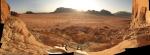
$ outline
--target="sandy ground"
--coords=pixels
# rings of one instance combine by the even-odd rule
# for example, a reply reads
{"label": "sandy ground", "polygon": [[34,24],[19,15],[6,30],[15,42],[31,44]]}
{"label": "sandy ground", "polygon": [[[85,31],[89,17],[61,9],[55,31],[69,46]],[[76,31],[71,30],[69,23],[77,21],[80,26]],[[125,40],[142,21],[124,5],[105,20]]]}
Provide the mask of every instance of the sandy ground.
{"label": "sandy ground", "polygon": [[109,49],[103,50],[105,51],[94,52],[90,52],[87,54],[92,55],[114,55],[118,53],[120,53],[126,50],[124,49],[127,48],[134,48],[138,46],[137,40],[133,39],[134,40],[127,40],[123,41],[117,45]]}
{"label": "sandy ground", "polygon": [[[64,43],[67,38],[71,42],[79,43],[84,41],[82,40],[85,40],[89,42],[91,42],[91,44],[87,50],[88,51],[98,51],[110,48],[110,47],[114,46],[114,44],[118,44],[122,39],[121,39],[122,37],[120,33],[119,35],[120,29],[122,29],[128,27],[130,20],[129,18],[118,17],[114,16],[104,16],[88,14],[70,13],[54,13],[50,14],[21,14],[18,18],[22,19],[27,25],[28,29],[32,32],[32,34],[36,36],[37,39],[41,42],[42,42],[47,45],[51,46],[55,46],[55,45]],[[121,37],[121,38],[119,38],[119,41],[117,36]],[[114,42],[114,43],[113,45],[112,42]]]}
{"label": "sandy ground", "polygon": [[129,25],[129,18],[125,18],[112,16],[100,16],[96,15],[84,14],[63,14],[59,13],[61,14],[26,14],[20,15],[19,19],[20,18],[30,27],[34,27],[48,29],[48,28],[57,26],[64,27],[73,25],[86,26],[94,27],[101,26],[105,26],[116,27],[114,28],[118,27],[122,27],[127,25],[128,23]]}

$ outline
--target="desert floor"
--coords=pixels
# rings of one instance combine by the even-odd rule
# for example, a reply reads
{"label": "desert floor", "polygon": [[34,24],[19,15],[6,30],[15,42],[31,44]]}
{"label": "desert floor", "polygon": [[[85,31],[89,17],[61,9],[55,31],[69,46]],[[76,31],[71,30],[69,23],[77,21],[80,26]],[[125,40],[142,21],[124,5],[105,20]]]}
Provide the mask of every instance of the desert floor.
{"label": "desert floor", "polygon": [[68,44],[68,46],[75,49],[78,45],[79,46],[84,50],[93,52],[103,50],[111,47],[117,44],[122,41],[122,36],[120,35],[123,35],[122,31],[125,31],[125,28],[128,28],[130,20],[130,18],[126,18],[114,16],[108,16],[94,15],[90,14],[68,13],[53,13],[49,14],[21,14],[18,18],[22,19],[27,25],[28,28],[35,37],[36,35],[37,40],[47,45],[52,46],[66,44]]}

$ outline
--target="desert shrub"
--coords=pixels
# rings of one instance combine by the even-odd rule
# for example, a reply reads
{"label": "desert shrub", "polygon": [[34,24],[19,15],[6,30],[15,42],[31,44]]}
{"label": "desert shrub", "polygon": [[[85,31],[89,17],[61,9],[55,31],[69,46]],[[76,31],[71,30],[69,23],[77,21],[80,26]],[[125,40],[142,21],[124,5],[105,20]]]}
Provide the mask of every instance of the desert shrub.
{"label": "desert shrub", "polygon": [[131,13],[129,12],[124,11],[120,11],[113,14],[116,16],[123,17],[130,17],[131,15]]}
{"label": "desert shrub", "polygon": [[17,12],[13,11],[12,10],[10,14],[12,15],[10,16],[19,16],[19,14]]}
{"label": "desert shrub", "polygon": [[35,12],[30,11],[26,11],[26,14],[33,14]]}

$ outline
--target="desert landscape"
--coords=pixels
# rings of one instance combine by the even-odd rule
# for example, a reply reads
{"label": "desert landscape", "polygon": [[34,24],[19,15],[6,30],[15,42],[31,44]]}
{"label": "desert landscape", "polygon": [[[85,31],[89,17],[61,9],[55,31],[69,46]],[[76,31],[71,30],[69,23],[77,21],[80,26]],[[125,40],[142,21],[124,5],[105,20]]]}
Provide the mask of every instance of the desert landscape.
{"label": "desert landscape", "polygon": [[[126,44],[122,47],[126,46],[134,46],[138,45],[141,46],[147,45],[150,43],[146,41],[149,40],[148,35],[149,37],[149,27],[141,29],[139,33],[139,30],[137,29],[133,30],[129,29],[131,18],[129,17],[122,17],[111,15],[113,16],[97,15],[85,13],[41,13],[43,14],[37,13],[33,14],[20,14],[17,18],[21,19],[24,23],[26,23],[28,29],[35,37],[38,41],[44,44],[52,47],[56,46],[60,46],[67,45],[67,49],[71,50],[71,49],[75,50],[79,47],[80,48],[84,51],[91,52],[96,52],[104,50],[109,51],[111,50],[105,50],[111,48],[117,45],[121,42],[128,39],[133,38],[132,36],[136,35],[143,36],[138,38],[138,42],[143,42],[139,44],[136,44],[136,40],[131,40],[131,43],[133,42],[135,44],[131,44],[130,43],[130,41],[125,42]],[[146,39],[145,38],[148,40],[143,40],[141,39]],[[144,35],[142,34],[145,33]],[[128,44],[126,43],[129,43],[129,45]],[[117,50],[120,51],[122,50]],[[116,48],[118,48],[117,46]],[[144,43],[146,44],[143,44]]]}
{"label": "desert landscape", "polygon": [[[150,45],[150,36],[149,13],[147,3],[145,3],[149,0],[143,0],[143,2],[140,1],[142,0],[133,0],[132,8],[132,12],[120,11],[113,13],[107,10],[103,9],[100,11],[92,10],[82,11],[78,11],[75,9],[71,8],[59,7],[55,10],[51,12],[39,12],[27,11],[23,13],[19,13],[15,11],[11,11],[11,8],[14,6],[10,7],[6,0],[1,0],[1,16],[0,23],[4,25],[2,33],[3,34],[0,43],[2,43],[2,45],[0,49],[0,55],[39,55],[60,54],[64,54],[72,52],[74,52],[74,54],[72,55],[114,55],[121,52],[125,51],[125,48],[134,48],[143,46]],[[74,4],[74,8],[82,9],[82,5],[81,7],[77,5],[77,8]],[[89,7],[83,6],[84,8],[88,8]],[[8,2],[11,4],[12,0]],[[81,1],[82,3],[85,1]],[[85,5],[88,5],[88,1],[87,4]]]}
{"label": "desert landscape", "polygon": [[[50,46],[53,46],[65,44],[67,42],[73,42],[75,44],[81,44],[81,45],[85,43],[90,43],[90,44],[89,48],[85,48],[86,50],[91,51],[98,51],[103,50],[109,48],[123,40],[121,36],[114,36],[117,35],[123,35],[123,29],[128,28],[130,20],[130,18],[126,18],[114,16],[105,16],[95,15],[83,13],[52,13],[50,14],[22,14],[18,17],[17,18],[21,19],[26,23],[28,28],[33,35],[35,35],[38,40],[43,43]],[[75,46],[74,48],[76,48]],[[115,42],[112,42],[113,41]]]}

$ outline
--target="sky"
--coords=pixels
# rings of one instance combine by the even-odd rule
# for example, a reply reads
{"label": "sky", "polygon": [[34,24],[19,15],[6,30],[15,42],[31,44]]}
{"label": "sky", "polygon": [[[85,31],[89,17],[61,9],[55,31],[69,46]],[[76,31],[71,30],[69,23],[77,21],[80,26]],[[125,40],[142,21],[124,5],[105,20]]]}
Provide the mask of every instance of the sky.
{"label": "sky", "polygon": [[8,0],[9,5],[11,6],[11,10],[14,11],[21,13],[28,11],[39,12],[53,12],[56,8],[61,7],[71,8],[76,9],[80,11],[93,10],[99,11],[103,9],[105,9],[112,12],[113,13],[117,12],[118,11],[124,11],[131,12],[131,6],[132,0]]}

